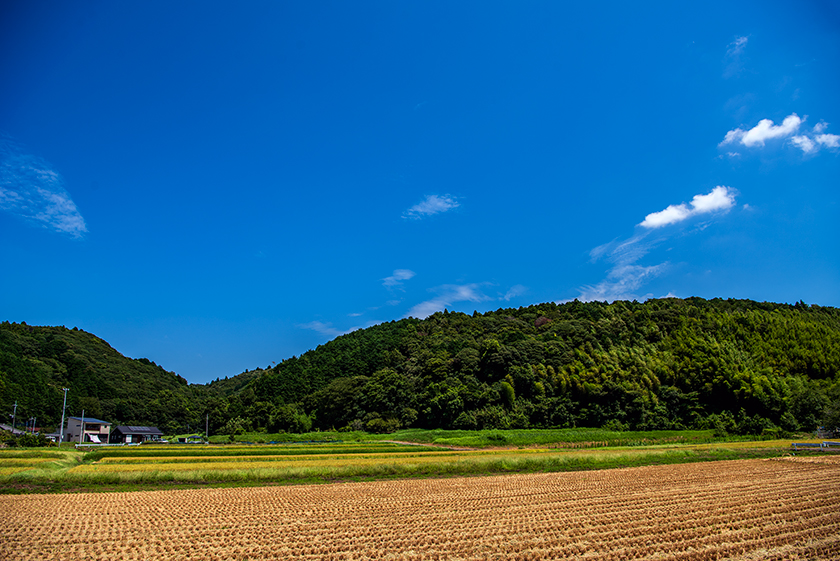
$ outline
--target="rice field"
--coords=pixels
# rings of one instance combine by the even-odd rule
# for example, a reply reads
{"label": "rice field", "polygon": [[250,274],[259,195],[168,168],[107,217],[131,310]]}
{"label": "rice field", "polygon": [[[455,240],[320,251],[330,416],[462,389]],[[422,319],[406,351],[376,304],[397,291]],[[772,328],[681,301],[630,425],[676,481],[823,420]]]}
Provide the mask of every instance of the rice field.
{"label": "rice field", "polygon": [[460,559],[465,560],[582,558],[600,560],[639,559],[836,559],[840,557],[840,462],[836,455],[714,462],[565,473],[514,474],[489,477],[395,480],[336,484],[133,492],[0,496],[0,557],[11,560],[241,560],[296,559],[325,560],[407,559],[411,560]]}
{"label": "rice field", "polygon": [[773,455],[778,455],[790,445],[788,441],[771,442],[763,441],[706,444],[702,445],[669,445],[608,448],[517,448],[469,450],[375,442],[262,446],[152,446],[105,448],[89,452],[45,450],[37,457],[18,457],[8,451],[0,451],[0,487],[10,491],[46,487],[52,490],[70,489],[95,490],[99,487],[131,489],[130,485],[181,484],[233,484],[290,483],[406,477],[473,475],[500,473],[596,469]]}
{"label": "rice field", "polygon": [[6,450],[0,451],[0,480],[5,477],[20,473],[40,471],[53,467],[57,467],[57,463],[63,459],[64,455],[59,453],[53,454],[42,452]]}

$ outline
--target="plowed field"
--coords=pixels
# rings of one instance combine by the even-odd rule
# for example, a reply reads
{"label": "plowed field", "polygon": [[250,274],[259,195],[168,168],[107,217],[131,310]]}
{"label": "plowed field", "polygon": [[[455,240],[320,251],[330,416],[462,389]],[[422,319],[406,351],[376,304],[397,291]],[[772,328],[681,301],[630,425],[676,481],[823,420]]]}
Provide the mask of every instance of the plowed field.
{"label": "plowed field", "polygon": [[840,559],[840,457],[819,457],[717,462],[581,472],[277,487],[179,490],[120,493],[0,496],[0,558],[19,560],[58,559],[242,560],[299,559],[554,559],[584,557],[588,559]]}

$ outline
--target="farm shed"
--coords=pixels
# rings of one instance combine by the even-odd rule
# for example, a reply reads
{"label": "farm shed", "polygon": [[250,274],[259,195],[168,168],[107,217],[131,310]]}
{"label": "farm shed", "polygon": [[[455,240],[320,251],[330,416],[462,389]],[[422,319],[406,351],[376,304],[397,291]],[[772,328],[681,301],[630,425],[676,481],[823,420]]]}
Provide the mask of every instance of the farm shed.
{"label": "farm shed", "polygon": [[157,427],[151,426],[117,426],[111,433],[109,443],[126,443],[126,444],[160,440],[163,433]]}

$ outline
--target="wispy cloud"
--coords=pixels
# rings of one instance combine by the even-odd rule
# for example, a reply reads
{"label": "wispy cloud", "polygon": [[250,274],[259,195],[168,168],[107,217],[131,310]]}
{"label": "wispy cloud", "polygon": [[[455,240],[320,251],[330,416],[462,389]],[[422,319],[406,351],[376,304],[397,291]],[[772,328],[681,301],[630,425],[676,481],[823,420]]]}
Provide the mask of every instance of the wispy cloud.
{"label": "wispy cloud", "polygon": [[456,285],[443,285],[430,290],[438,294],[433,298],[420,303],[412,307],[406,315],[406,317],[413,317],[422,319],[455,303],[468,301],[471,302],[482,302],[494,299],[482,293],[480,289],[485,283],[480,284],[472,283],[474,284]]}
{"label": "wispy cloud", "polygon": [[442,285],[429,290],[437,295],[432,298],[414,305],[405,316],[423,319],[436,312],[441,311],[459,302],[469,302],[508,301],[527,292],[527,287],[518,284],[511,287],[503,294],[498,293],[496,297],[488,296],[482,292],[482,287],[492,286],[492,283],[474,283],[458,285],[452,284]]}
{"label": "wispy cloud", "polygon": [[0,138],[0,209],[21,217],[32,223],[45,228],[80,238],[88,231],[85,222],[65,188],[62,176],[53,169],[47,161],[25,152],[19,145],[8,139]]}
{"label": "wispy cloud", "polygon": [[408,219],[419,219],[448,211],[457,208],[460,204],[455,196],[447,194],[445,195],[429,195],[424,200],[408,209],[403,213],[402,217]]}
{"label": "wispy cloud", "polygon": [[648,281],[662,274],[670,264],[666,262],[651,266],[625,265],[613,267],[608,273],[606,279],[595,285],[588,285],[581,288],[579,299],[583,301],[612,301],[620,299],[639,299],[635,291]]}
{"label": "wispy cloud", "polygon": [[731,57],[740,56],[743,51],[748,43],[748,36],[737,37],[732,43],[728,44],[727,52],[727,56]]}
{"label": "wispy cloud", "polygon": [[685,220],[696,215],[719,211],[727,210],[734,206],[735,196],[731,188],[724,186],[717,186],[709,193],[705,195],[699,194],[694,196],[690,204],[669,205],[665,210],[648,214],[639,225],[645,228],[658,228]]}
{"label": "wispy cloud", "polygon": [[349,333],[361,328],[357,326],[346,330],[341,330],[334,327],[332,323],[328,322],[326,323],[319,321],[313,321],[308,323],[299,325],[300,328],[312,330],[329,337],[335,337]]}
{"label": "wispy cloud", "polygon": [[415,272],[407,269],[398,269],[393,271],[392,275],[383,279],[383,286],[384,286],[390,289],[397,288],[402,289],[402,285],[403,281],[411,279],[415,276]]}
{"label": "wispy cloud", "polygon": [[597,284],[581,286],[579,299],[583,301],[604,301],[644,299],[651,295],[639,295],[637,292],[643,285],[666,272],[671,265],[668,261],[652,265],[642,265],[637,263],[657,246],[666,241],[676,231],[663,226],[679,223],[693,217],[718,211],[727,211],[734,206],[736,193],[731,187],[717,186],[710,193],[695,195],[690,204],[669,205],[665,210],[648,214],[638,226],[636,233],[628,239],[617,239],[592,249],[590,253],[593,263],[603,259],[611,264],[604,279]]}
{"label": "wispy cloud", "polygon": [[511,287],[505,294],[502,299],[506,301],[510,301],[511,299],[519,296],[527,292],[527,287],[518,284]]}
{"label": "wispy cloud", "polygon": [[727,51],[724,59],[725,67],[723,75],[726,78],[739,75],[743,70],[743,64],[741,59],[748,42],[748,36],[737,37],[737,38],[727,46]]}

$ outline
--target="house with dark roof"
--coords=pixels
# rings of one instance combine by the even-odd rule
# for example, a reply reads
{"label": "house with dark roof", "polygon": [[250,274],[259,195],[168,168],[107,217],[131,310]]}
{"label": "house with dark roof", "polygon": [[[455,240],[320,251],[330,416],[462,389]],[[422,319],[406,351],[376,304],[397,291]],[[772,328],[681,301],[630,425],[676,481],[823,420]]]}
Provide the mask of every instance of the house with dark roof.
{"label": "house with dark roof", "polygon": [[111,431],[109,443],[115,444],[122,443],[128,444],[139,443],[150,441],[159,441],[163,433],[157,427],[149,426],[118,426]]}
{"label": "house with dark roof", "polygon": [[69,417],[64,431],[63,441],[68,442],[103,444],[108,444],[111,423],[106,421],[90,417]]}

